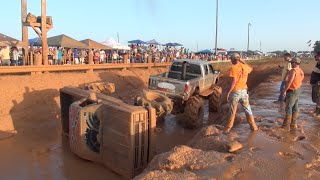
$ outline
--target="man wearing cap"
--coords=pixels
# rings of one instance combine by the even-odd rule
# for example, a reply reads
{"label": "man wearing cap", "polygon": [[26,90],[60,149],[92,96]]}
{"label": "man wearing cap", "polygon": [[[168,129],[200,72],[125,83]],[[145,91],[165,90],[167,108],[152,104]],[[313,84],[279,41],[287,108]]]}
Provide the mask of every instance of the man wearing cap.
{"label": "man wearing cap", "polygon": [[292,68],[289,72],[288,76],[288,80],[285,88],[283,94],[282,92],[283,97],[286,97],[286,114],[285,118],[283,122],[282,128],[289,131],[290,129],[294,129],[298,127],[296,123],[299,116],[299,113],[298,102],[301,91],[300,87],[301,87],[303,79],[304,79],[304,72],[300,69],[300,65],[301,61],[299,58],[293,58],[291,61]]}
{"label": "man wearing cap", "polygon": [[277,101],[275,101],[275,103],[282,102],[286,101],[285,100],[285,97],[282,96],[282,94],[286,85],[288,77],[288,72],[292,69],[291,64],[290,62],[292,58],[291,59],[291,54],[287,53],[282,57],[284,57],[284,61],[286,62],[285,66],[281,67],[281,66],[278,67],[282,68],[281,84],[280,87],[280,93]]}
{"label": "man wearing cap", "polygon": [[234,53],[231,57],[232,66],[231,67],[230,72],[230,76],[233,80],[231,86],[231,87],[227,95],[227,101],[228,99],[230,109],[229,110],[229,116],[227,124],[225,127],[225,133],[229,133],[233,126],[237,110],[238,103],[240,102],[245,111],[246,117],[252,131],[254,131],[258,130],[258,128],[255,122],[251,108],[249,102],[249,97],[247,89],[248,89],[247,84],[248,75],[252,72],[253,68],[249,65],[243,61],[241,59],[239,54],[238,53]]}
{"label": "man wearing cap", "polygon": [[314,55],[315,60],[317,63],[311,75],[310,83],[312,86],[312,101],[315,103],[317,103],[315,113],[316,116],[320,116],[320,52],[316,52],[315,57]]}

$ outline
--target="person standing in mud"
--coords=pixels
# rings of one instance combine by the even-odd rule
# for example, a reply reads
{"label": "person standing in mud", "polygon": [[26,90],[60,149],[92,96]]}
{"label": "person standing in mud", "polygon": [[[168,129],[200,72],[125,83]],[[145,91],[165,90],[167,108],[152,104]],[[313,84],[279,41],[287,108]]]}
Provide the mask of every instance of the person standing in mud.
{"label": "person standing in mud", "polygon": [[312,85],[312,101],[317,104],[316,107],[315,111],[315,115],[318,117],[320,117],[320,52],[316,52],[315,57],[314,55],[315,60],[317,63],[312,72],[310,80],[310,84]]}
{"label": "person standing in mud", "polygon": [[301,60],[298,58],[293,58],[291,61],[292,68],[289,72],[288,76],[288,80],[285,88],[283,93],[282,94],[283,97],[286,97],[286,113],[285,118],[283,122],[282,128],[286,130],[290,131],[290,129],[294,129],[297,128],[297,120],[299,116],[299,111],[298,104],[299,98],[301,91],[300,87],[301,87],[303,79],[304,79],[304,73],[301,69],[300,66]]}
{"label": "person standing in mud", "polygon": [[284,53],[284,59],[286,63],[284,66],[280,66],[279,64],[279,66],[282,70],[281,82],[280,89],[280,95],[279,93],[278,100],[274,102],[277,103],[285,102],[285,97],[282,96],[283,92],[287,82],[288,77],[288,73],[292,68],[290,61],[291,61],[292,57],[290,53],[286,53],[285,55]]}
{"label": "person standing in mud", "polygon": [[240,56],[238,53],[234,53],[231,57],[231,61],[232,65],[230,71],[230,77],[231,77],[233,81],[232,82],[231,87],[227,95],[227,99],[229,103],[229,116],[227,124],[225,127],[225,133],[229,133],[233,126],[237,110],[238,103],[240,102],[245,111],[246,117],[252,131],[254,131],[258,130],[258,128],[255,122],[251,108],[249,102],[249,97],[247,89],[248,89],[247,84],[248,75],[252,72],[253,68],[249,65],[243,61],[242,61]]}

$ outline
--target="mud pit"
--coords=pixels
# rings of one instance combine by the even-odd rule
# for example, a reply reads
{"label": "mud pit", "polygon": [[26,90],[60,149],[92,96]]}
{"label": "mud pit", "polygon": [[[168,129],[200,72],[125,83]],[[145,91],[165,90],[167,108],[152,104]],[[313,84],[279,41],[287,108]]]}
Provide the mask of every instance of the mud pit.
{"label": "mud pit", "polygon": [[[195,137],[199,130],[186,130],[176,125],[174,116],[166,116],[166,121],[158,126],[159,130],[157,149],[158,153],[165,153],[156,157],[142,175],[136,177],[146,179],[156,178],[175,179],[196,179],[207,178],[228,179],[232,178],[243,179],[272,179],[289,178],[293,179],[310,178],[318,179],[320,171],[320,156],[319,152],[320,144],[318,131],[320,124],[311,117],[310,112],[313,108],[310,97],[310,87],[305,84],[300,106],[302,110],[299,122],[301,128],[294,134],[286,133],[275,128],[281,126],[284,110],[282,106],[270,102],[276,99],[279,84],[274,78],[273,81],[267,81],[252,92],[251,98],[253,111],[262,129],[256,133],[250,133],[248,124],[241,124],[235,127],[232,134],[227,136],[220,133],[219,126],[210,126],[205,128]],[[2,179],[120,179],[122,178],[102,166],[81,159],[71,153],[67,144],[61,139],[61,130],[59,118],[59,107],[58,88],[68,85],[79,85],[96,81],[103,81],[116,82],[116,92],[113,96],[120,98],[127,102],[132,103],[134,95],[145,87],[149,75],[165,71],[163,69],[149,71],[136,70],[123,72],[115,71],[108,73],[99,73],[90,76],[81,74],[47,74],[42,77],[0,77],[0,82],[7,86],[1,86],[1,103],[5,104],[0,111],[2,125],[0,130],[11,130],[7,122],[13,121],[12,125],[17,130],[18,134],[11,138],[5,138],[0,141],[2,158],[0,165]],[[259,77],[249,81],[249,88],[254,89],[256,84],[264,81],[267,76],[276,72],[275,65],[256,63],[255,68]],[[238,140],[244,147],[235,153],[228,153],[225,149],[225,145],[232,140]],[[218,115],[206,113],[205,118],[205,126],[215,121]],[[227,79],[222,78],[222,85],[226,91]],[[224,74],[227,66],[221,68]]]}
{"label": "mud pit", "polygon": [[[293,132],[286,132],[279,128],[282,124],[284,113],[284,105],[271,103],[276,97],[280,83],[267,82],[258,86],[254,94],[251,96],[252,108],[258,124],[262,130],[251,133],[248,124],[244,122],[236,126],[230,135],[226,135],[220,132],[221,126],[211,125],[202,129],[190,142],[187,146],[178,146],[169,152],[157,156],[142,175],[139,176],[135,179],[176,179],[187,175],[191,179],[208,179],[212,178],[221,179],[319,179],[320,175],[320,145],[320,136],[319,131],[320,123],[312,117],[311,112],[315,106],[311,102],[309,85],[304,85],[300,103],[301,113],[298,123],[299,129]],[[244,147],[235,153],[228,153],[226,146],[233,141],[239,141]],[[240,116],[245,117],[243,111]]]}

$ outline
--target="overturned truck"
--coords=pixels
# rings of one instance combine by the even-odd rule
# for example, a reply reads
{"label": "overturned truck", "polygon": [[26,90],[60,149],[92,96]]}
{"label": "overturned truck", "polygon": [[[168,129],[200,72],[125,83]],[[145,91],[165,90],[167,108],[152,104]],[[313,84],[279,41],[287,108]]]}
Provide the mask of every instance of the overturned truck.
{"label": "overturned truck", "polygon": [[140,174],[154,156],[156,152],[155,146],[156,138],[155,132],[156,122],[156,112],[154,108],[150,107],[145,108],[140,106],[133,106],[125,103],[120,100],[94,90],[91,88],[84,89],[73,87],[65,87],[60,90],[61,114],[62,126],[63,132],[68,139],[71,151],[80,157],[91,161],[101,163],[113,171],[128,179]]}

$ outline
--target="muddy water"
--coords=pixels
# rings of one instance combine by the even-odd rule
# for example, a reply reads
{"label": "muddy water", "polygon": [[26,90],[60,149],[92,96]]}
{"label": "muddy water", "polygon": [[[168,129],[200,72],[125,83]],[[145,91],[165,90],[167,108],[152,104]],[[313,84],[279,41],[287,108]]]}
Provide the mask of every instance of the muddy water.
{"label": "muddy water", "polygon": [[[187,174],[188,178],[195,177],[202,179],[209,179],[213,178],[220,179],[320,179],[320,122],[312,116],[312,111],[315,105],[310,101],[311,87],[305,83],[302,88],[302,93],[300,97],[300,117],[298,121],[299,128],[295,131],[287,132],[279,128],[282,124],[285,113],[285,105],[272,103],[277,97],[280,83],[274,83],[270,82],[261,84],[257,87],[251,96],[251,101],[252,107],[257,123],[260,127],[260,130],[256,132],[250,132],[249,125],[245,122],[234,127],[231,134],[227,135],[222,134],[217,137],[199,134],[192,140],[191,147],[195,146],[197,148],[189,151],[184,147],[178,147],[168,153],[160,155],[155,162],[152,163],[146,172],[138,177],[151,178],[155,178],[180,177]],[[217,148],[213,141],[217,144],[234,140],[238,140],[244,148],[231,155],[224,150]],[[220,162],[211,162],[205,157],[213,155],[212,159],[220,159]],[[243,120],[245,116],[243,111],[239,108]],[[200,154],[201,155],[194,155],[188,151]],[[208,155],[202,158],[201,153]],[[174,132],[180,136],[182,132],[178,133]],[[193,166],[196,161],[197,166]],[[188,137],[189,130],[186,134]]]}
{"label": "muddy water", "polygon": [[[312,102],[310,97],[311,91],[310,85],[304,84],[302,88],[302,93],[300,97],[300,117],[298,121],[299,128],[295,131],[287,132],[279,128],[282,124],[285,113],[285,105],[272,102],[277,99],[280,83],[269,82],[261,84],[251,93],[251,101],[252,107],[257,123],[260,127],[259,131],[251,133],[247,123],[237,125],[227,137],[230,140],[237,140],[243,145],[243,149],[233,154],[229,154],[226,152],[219,151],[223,155],[222,163],[210,163],[201,168],[194,170],[187,164],[180,166],[176,166],[180,169],[172,169],[172,172],[181,172],[183,168],[189,173],[197,177],[207,179],[213,177],[219,179],[319,179],[320,175],[320,121],[313,117],[312,112],[315,106]],[[174,140],[177,136],[181,140],[187,140],[194,131],[177,130],[175,131],[170,127],[164,126],[162,131],[159,136],[164,136],[163,143],[167,145],[166,139]],[[214,150],[201,143],[211,144],[205,137],[201,137],[192,140],[198,142],[196,146],[205,152],[212,153]],[[194,157],[192,154],[185,154],[190,159],[195,159],[196,162],[205,162],[206,159]],[[174,159],[174,150],[170,157],[173,164],[183,161],[180,159]],[[148,169],[153,170],[163,170],[154,164]],[[169,177],[166,173],[161,175],[156,171],[152,172],[159,177]],[[155,177],[150,173],[146,172],[145,177]],[[240,115],[245,118],[243,111],[239,107]],[[166,120],[173,125],[171,118]],[[181,154],[175,157],[177,158],[183,154]],[[180,142],[179,144],[185,144]]]}
{"label": "muddy water", "polygon": [[[244,148],[240,151],[230,156],[227,163],[209,167],[205,169],[200,169],[194,172],[199,176],[204,177],[216,177],[219,179],[228,179],[232,178],[241,179],[311,179],[319,179],[320,175],[320,133],[319,135],[320,122],[314,119],[310,113],[315,106],[311,102],[310,93],[310,87],[304,84],[300,102],[301,114],[298,124],[300,128],[294,132],[284,132],[276,127],[280,127],[284,116],[284,105],[271,103],[277,98],[279,84],[265,83],[259,86],[251,97],[253,111],[261,130],[255,133],[250,133],[248,124],[241,124],[235,127],[231,136],[243,144]],[[72,154],[65,143],[62,139],[58,131],[54,134],[48,134],[40,127],[35,127],[33,131],[40,131],[35,134],[42,134],[38,137],[31,132],[21,133],[12,138],[6,139],[0,141],[0,152],[1,156],[0,167],[0,175],[1,179],[100,179],[121,179],[121,177],[113,173],[101,165],[86,161],[79,158]],[[159,153],[168,151],[173,147],[179,144],[186,144],[199,130],[186,130],[176,125],[174,116],[168,116],[163,125],[159,126],[159,140],[157,149]],[[210,115],[206,113],[206,124]]]}

